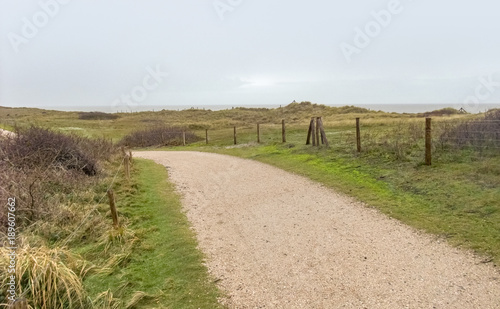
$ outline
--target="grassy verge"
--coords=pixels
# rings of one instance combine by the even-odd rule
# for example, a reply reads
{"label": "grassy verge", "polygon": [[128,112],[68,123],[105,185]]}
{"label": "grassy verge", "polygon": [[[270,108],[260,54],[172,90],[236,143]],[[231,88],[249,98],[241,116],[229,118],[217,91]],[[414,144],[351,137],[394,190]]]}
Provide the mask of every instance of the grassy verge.
{"label": "grassy verge", "polygon": [[[117,204],[120,214],[126,218],[128,231],[135,235],[132,249],[115,264],[111,272],[91,275],[84,282],[86,288],[93,296],[109,288],[113,297],[121,301],[115,304],[117,308],[220,308],[217,302],[219,292],[208,276],[207,270],[203,265],[203,255],[198,251],[195,236],[190,228],[186,216],[182,213],[179,198],[171,184],[167,182],[167,173],[165,168],[150,161],[137,159],[134,162],[134,171],[130,186],[118,183]],[[99,252],[85,252],[86,255],[99,255]],[[110,254],[120,256],[119,250]]]}

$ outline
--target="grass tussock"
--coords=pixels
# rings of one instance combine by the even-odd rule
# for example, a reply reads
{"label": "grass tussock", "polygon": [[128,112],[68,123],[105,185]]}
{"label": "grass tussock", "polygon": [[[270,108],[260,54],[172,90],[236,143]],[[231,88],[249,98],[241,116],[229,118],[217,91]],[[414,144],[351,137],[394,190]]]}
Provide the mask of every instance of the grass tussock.
{"label": "grass tussock", "polygon": [[[85,291],[83,287],[81,278],[88,272],[91,267],[80,258],[65,249],[57,248],[51,249],[45,246],[37,247],[31,247],[28,243],[24,242],[22,246],[16,251],[17,257],[16,271],[17,281],[17,295],[28,299],[31,306],[42,309],[85,308],[89,308],[89,303]],[[11,252],[5,248],[0,248],[0,268],[2,271],[0,274],[0,281],[5,288],[9,280],[9,275],[7,271],[8,266],[6,262],[10,260],[8,254]],[[7,301],[1,297],[6,294],[0,295],[0,303],[4,303]]]}

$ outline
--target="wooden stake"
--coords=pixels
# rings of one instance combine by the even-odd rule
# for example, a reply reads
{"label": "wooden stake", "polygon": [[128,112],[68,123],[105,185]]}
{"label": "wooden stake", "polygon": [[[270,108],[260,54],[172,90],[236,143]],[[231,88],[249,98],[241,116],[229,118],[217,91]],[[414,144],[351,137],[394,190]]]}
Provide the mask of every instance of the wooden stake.
{"label": "wooden stake", "polygon": [[183,146],[186,146],[186,134],[184,130],[182,133],[183,142]]}
{"label": "wooden stake", "polygon": [[261,124],[257,123],[257,143],[258,143],[262,142],[260,140],[260,125]]}
{"label": "wooden stake", "polygon": [[320,131],[322,143],[326,145],[326,147],[329,147],[329,144],[326,135],[326,133],[323,126],[322,119],[320,116],[319,121],[320,127]]}
{"label": "wooden stake", "polygon": [[113,222],[113,226],[116,228],[119,226],[118,217],[115,202],[115,197],[114,193],[112,189],[109,189],[107,192],[108,197],[110,206],[111,214]]}
{"label": "wooden stake", "polygon": [[306,145],[310,145],[311,141],[311,136],[313,131],[314,121],[313,119],[312,119],[309,126],[307,138]]}
{"label": "wooden stake", "polygon": [[356,133],[357,147],[357,151],[358,153],[361,152],[361,145],[360,128],[360,118],[356,118]]}
{"label": "wooden stake", "polygon": [[285,143],[286,143],[286,132],[285,121],[286,120],[282,119],[282,142]]}
{"label": "wooden stake", "polygon": [[430,118],[426,118],[425,137],[425,164],[429,166],[432,164],[432,152],[431,154],[432,146],[432,136],[431,123],[432,119]]}
{"label": "wooden stake", "polygon": [[316,117],[316,127],[315,131],[316,141],[316,146],[320,146],[320,140],[319,127],[320,117]]}
{"label": "wooden stake", "polygon": [[205,134],[206,132],[206,144],[208,144],[208,130],[207,128]]}
{"label": "wooden stake", "polygon": [[234,144],[235,146],[237,143],[237,138],[236,127],[235,125],[233,129]]}
{"label": "wooden stake", "polygon": [[314,117],[312,117],[311,124],[311,128],[312,142],[312,146],[316,146],[316,139],[315,128]]}
{"label": "wooden stake", "polygon": [[130,180],[130,163],[129,156],[127,155],[125,155],[124,160],[124,168],[125,176],[127,180]]}

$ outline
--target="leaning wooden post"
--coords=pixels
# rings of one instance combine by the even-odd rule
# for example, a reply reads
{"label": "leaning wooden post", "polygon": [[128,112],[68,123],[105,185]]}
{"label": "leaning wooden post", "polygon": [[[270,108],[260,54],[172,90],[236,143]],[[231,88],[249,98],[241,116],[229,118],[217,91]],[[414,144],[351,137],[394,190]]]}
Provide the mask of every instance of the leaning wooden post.
{"label": "leaning wooden post", "polygon": [[206,131],[205,134],[206,132],[205,136],[206,134],[206,144],[208,144],[208,129],[204,130]]}
{"label": "leaning wooden post", "polygon": [[431,154],[432,146],[432,137],[431,122],[431,118],[426,118],[425,135],[425,164],[429,166],[432,164],[432,152]]}
{"label": "leaning wooden post", "polygon": [[311,137],[313,130],[314,120],[311,120],[310,123],[308,130],[307,139],[306,141],[306,145],[309,145],[311,141]]}
{"label": "leaning wooden post", "polygon": [[125,176],[127,180],[130,180],[130,160],[128,155],[125,155],[124,160],[123,158],[124,164],[124,168]]}
{"label": "leaning wooden post", "polygon": [[262,142],[260,140],[260,125],[261,124],[257,123],[257,143],[258,143]]}
{"label": "leaning wooden post", "polygon": [[320,117],[316,117],[316,127],[315,131],[316,141],[316,146],[320,146],[320,137],[319,137],[320,135],[319,130],[320,132],[320,127],[319,123],[320,121]]}
{"label": "leaning wooden post", "polygon": [[329,143],[326,136],[326,132],[325,132],[324,128],[321,117],[320,120],[320,131],[322,143],[326,145],[326,147],[329,147]]}
{"label": "leaning wooden post", "polygon": [[316,146],[316,139],[315,128],[314,117],[312,117],[311,122],[311,129],[312,141],[312,145],[315,146]]}
{"label": "leaning wooden post", "polygon": [[356,118],[356,133],[357,147],[357,151],[358,153],[361,152],[361,144],[360,127],[360,118]]}
{"label": "leaning wooden post", "polygon": [[186,146],[186,132],[184,131],[182,132],[183,146]]}
{"label": "leaning wooden post", "polygon": [[110,206],[111,214],[113,222],[113,225],[116,229],[119,225],[118,218],[115,201],[115,197],[114,193],[112,189],[109,189],[107,192],[108,197]]}
{"label": "leaning wooden post", "polygon": [[233,131],[234,145],[238,144],[237,143],[237,139],[236,126],[234,126]]}
{"label": "leaning wooden post", "polygon": [[320,134],[321,144],[325,144],[324,131],[322,121],[322,117],[319,117],[317,120]]}
{"label": "leaning wooden post", "polygon": [[286,132],[285,121],[286,120],[282,119],[282,142],[285,143],[286,143]]}

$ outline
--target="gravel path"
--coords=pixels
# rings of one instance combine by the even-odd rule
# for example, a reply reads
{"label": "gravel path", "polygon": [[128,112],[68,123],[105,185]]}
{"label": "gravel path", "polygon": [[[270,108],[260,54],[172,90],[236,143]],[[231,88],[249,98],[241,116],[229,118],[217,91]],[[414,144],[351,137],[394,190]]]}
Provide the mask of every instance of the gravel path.
{"label": "gravel path", "polygon": [[482,308],[500,308],[500,275],[497,269],[469,253],[452,247],[431,236],[418,232],[363,205],[353,199],[337,193],[307,179],[258,162],[209,153],[152,151],[134,153],[138,157],[151,159],[168,167],[170,178],[182,194],[185,211],[197,234],[201,250],[207,255],[207,266],[219,285],[229,296],[220,302],[231,308]]}

